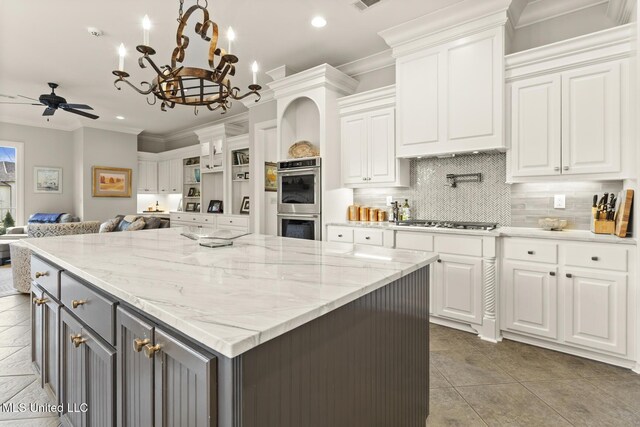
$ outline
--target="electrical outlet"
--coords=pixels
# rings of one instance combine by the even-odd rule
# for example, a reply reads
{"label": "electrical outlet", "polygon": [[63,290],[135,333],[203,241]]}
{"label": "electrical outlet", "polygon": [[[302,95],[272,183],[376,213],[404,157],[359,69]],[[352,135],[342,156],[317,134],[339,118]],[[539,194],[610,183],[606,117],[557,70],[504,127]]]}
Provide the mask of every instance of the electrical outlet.
{"label": "electrical outlet", "polygon": [[393,201],[393,197],[391,196],[387,196],[386,199],[386,204],[387,206],[391,206],[391,205]]}
{"label": "electrical outlet", "polygon": [[559,194],[561,195],[554,195],[554,209],[565,209],[565,195],[563,194]]}

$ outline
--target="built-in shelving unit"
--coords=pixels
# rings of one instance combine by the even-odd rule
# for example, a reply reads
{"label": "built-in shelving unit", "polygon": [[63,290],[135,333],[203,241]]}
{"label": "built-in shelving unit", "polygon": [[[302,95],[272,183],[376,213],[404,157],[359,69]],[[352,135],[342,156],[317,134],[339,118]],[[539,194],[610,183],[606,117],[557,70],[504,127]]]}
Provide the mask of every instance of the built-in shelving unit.
{"label": "built-in shelving unit", "polygon": [[230,182],[229,189],[231,214],[241,214],[242,203],[245,197],[249,197],[251,189],[250,182],[250,155],[248,135],[242,135],[234,138],[229,138],[228,143],[229,162],[231,173],[229,178]]}
{"label": "built-in shelving unit", "polygon": [[[196,156],[183,159],[183,189],[182,193],[183,199],[183,204],[182,209],[185,211],[196,212],[200,212],[201,196],[201,160],[199,156]],[[191,207],[193,207],[193,209],[186,209]]]}

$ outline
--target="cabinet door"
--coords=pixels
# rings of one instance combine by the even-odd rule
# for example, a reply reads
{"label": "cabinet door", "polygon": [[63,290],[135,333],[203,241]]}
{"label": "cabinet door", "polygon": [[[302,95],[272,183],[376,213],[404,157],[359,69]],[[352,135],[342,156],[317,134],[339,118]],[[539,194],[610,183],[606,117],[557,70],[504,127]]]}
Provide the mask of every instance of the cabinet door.
{"label": "cabinet door", "polygon": [[368,147],[367,134],[367,118],[365,114],[349,116],[341,118],[342,172],[343,184],[361,184],[367,182],[368,174],[368,164],[367,151]]}
{"label": "cabinet door", "polygon": [[60,312],[60,334],[59,338],[60,360],[60,393],[59,398],[60,402],[63,406],[62,414],[72,426],[82,426],[86,425],[86,419],[83,413],[79,411],[70,411],[71,408],[79,408],[81,404],[86,402],[84,397],[86,392],[85,386],[86,376],[86,372],[84,368],[84,360],[83,349],[81,345],[76,347],[70,338],[74,337],[81,336],[82,328],[79,322],[74,318],[63,308]]}
{"label": "cabinet door", "polygon": [[43,308],[42,317],[42,349],[43,353],[42,360],[43,367],[42,374],[42,381],[43,387],[47,387],[52,394],[57,398],[58,396],[59,360],[58,346],[59,338],[58,334],[59,330],[59,319],[60,305],[44,292],[45,302],[42,307]]}
{"label": "cabinet door", "polygon": [[393,183],[396,178],[395,136],[395,116],[393,107],[386,109],[370,113],[369,118],[368,144],[369,170],[369,183]]}
{"label": "cabinet door", "polygon": [[158,191],[162,194],[166,194],[170,193],[170,160],[165,160],[158,162],[158,180],[157,178],[158,186]]}
{"label": "cabinet door", "polygon": [[564,338],[566,342],[625,355],[627,351],[626,339],[627,335],[627,275],[619,273],[565,269],[564,287]]}
{"label": "cabinet door", "polygon": [[149,191],[147,182],[148,178],[148,161],[138,161],[138,184],[137,186],[138,192],[145,192]]}
{"label": "cabinet door", "polygon": [[446,72],[441,53],[436,49],[398,59],[396,67],[397,81],[397,102],[398,116],[396,146],[396,152],[399,157],[408,157],[422,155],[429,151],[430,147],[443,139],[440,112],[442,94],[439,88],[440,80]]}
{"label": "cabinet door", "polygon": [[562,156],[563,174],[610,173],[620,172],[621,162],[621,64],[616,62],[591,66],[568,72],[562,74]]}
{"label": "cabinet door", "polygon": [[212,356],[207,356],[186,346],[176,339],[156,328],[155,333],[155,344],[159,349],[155,354],[155,426],[162,426],[201,427],[217,425],[216,367],[216,358]]}
{"label": "cabinet door", "polygon": [[157,162],[152,161],[148,161],[146,169],[146,177],[147,175],[146,183],[148,192],[153,193],[157,193],[158,187],[158,166]]}
{"label": "cabinet door", "polygon": [[43,337],[42,319],[43,315],[43,300],[44,292],[37,286],[32,283],[31,290],[31,296],[32,300],[31,311],[31,358],[34,367],[39,374],[42,375]]}
{"label": "cabinet door", "polygon": [[511,154],[512,176],[541,176],[560,175],[561,153],[561,80],[559,75],[551,75],[514,82],[511,86]]}
{"label": "cabinet door", "polygon": [[170,162],[170,169],[169,192],[172,193],[180,193],[182,190],[183,166],[183,162],[182,159],[171,159]]}
{"label": "cabinet door", "polygon": [[437,302],[435,308],[436,314],[442,316],[477,324],[481,324],[482,316],[482,262],[479,258],[441,254],[436,266],[434,275],[436,298]]}
{"label": "cabinet door", "polygon": [[153,343],[153,327],[137,317],[118,307],[116,315],[116,347],[118,358],[117,378],[118,422],[118,427],[143,427],[153,425],[153,359],[146,357],[143,351],[145,345]]}
{"label": "cabinet door", "polygon": [[558,313],[557,267],[553,265],[517,263],[505,260],[504,265],[503,285],[504,289],[505,325],[507,329],[523,332],[548,338],[557,339],[558,335],[557,319]]}
{"label": "cabinet door", "polygon": [[465,151],[486,148],[499,148],[504,146],[502,123],[504,78],[503,80],[504,59],[503,34],[502,30],[491,30],[479,34],[463,38],[448,45],[445,59],[447,66],[446,83],[441,86],[446,88],[446,106],[440,110],[447,115],[447,144],[453,151]]}
{"label": "cabinet door", "polygon": [[86,414],[87,425],[92,427],[97,426],[111,427],[115,426],[115,383],[116,351],[89,331],[83,328],[82,335],[87,341],[82,345],[86,345],[84,356],[85,358],[84,369],[86,373],[85,384],[86,389],[85,400],[88,410]]}

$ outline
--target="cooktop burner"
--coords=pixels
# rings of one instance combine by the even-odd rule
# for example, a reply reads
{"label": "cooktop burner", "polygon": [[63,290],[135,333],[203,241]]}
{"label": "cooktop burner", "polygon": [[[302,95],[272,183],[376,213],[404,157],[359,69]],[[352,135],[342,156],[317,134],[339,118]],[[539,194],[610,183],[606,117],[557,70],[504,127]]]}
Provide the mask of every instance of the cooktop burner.
{"label": "cooktop burner", "polygon": [[493,230],[499,226],[495,223],[471,222],[439,221],[431,220],[411,220],[409,221],[399,221],[395,224],[399,226],[414,227],[441,228],[454,229],[480,230],[484,230],[488,231]]}

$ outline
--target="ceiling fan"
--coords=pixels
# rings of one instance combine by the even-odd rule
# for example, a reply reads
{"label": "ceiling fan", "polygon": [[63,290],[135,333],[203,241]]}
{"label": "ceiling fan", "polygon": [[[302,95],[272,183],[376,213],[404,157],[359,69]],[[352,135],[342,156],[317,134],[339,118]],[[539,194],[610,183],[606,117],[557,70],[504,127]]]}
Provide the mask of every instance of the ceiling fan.
{"label": "ceiling fan", "polygon": [[18,95],[19,97],[40,102],[38,103],[10,102],[0,102],[0,104],[29,105],[45,106],[46,108],[42,115],[45,116],[52,116],[55,112],[58,109],[92,119],[98,119],[99,116],[80,110],[93,110],[93,108],[84,104],[70,104],[66,102],[66,99],[55,94],[55,90],[58,86],[58,84],[49,82],[48,85],[52,90],[51,94],[43,94],[37,99],[32,98],[21,95]]}

